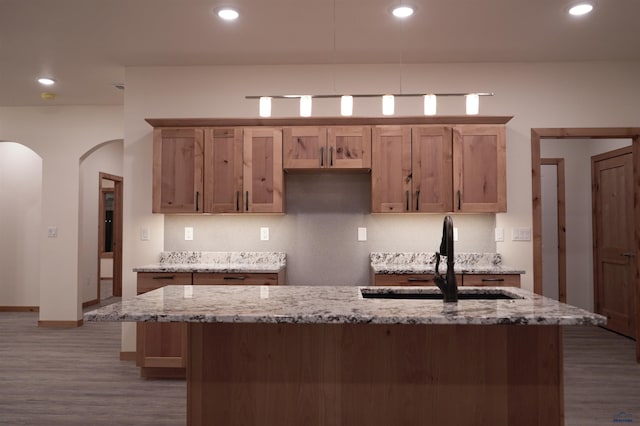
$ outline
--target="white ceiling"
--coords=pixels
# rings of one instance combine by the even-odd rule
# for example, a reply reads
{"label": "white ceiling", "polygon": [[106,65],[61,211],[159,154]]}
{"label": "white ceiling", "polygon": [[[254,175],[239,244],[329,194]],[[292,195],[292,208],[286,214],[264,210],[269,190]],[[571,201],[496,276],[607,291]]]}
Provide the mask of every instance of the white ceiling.
{"label": "white ceiling", "polygon": [[[0,105],[123,104],[123,94],[112,85],[124,82],[125,66],[249,64],[392,63],[542,61],[601,61],[640,60],[640,34],[638,30],[640,0],[597,0],[596,9],[588,16],[576,18],[565,13],[570,0],[0,0]],[[242,14],[236,22],[222,22],[211,11],[222,5],[234,5]],[[401,2],[414,5],[417,13],[403,22],[392,17],[388,9]],[[59,83],[46,90],[35,81],[41,75],[51,75]],[[54,91],[58,98],[45,102],[39,95],[43,90]]]}

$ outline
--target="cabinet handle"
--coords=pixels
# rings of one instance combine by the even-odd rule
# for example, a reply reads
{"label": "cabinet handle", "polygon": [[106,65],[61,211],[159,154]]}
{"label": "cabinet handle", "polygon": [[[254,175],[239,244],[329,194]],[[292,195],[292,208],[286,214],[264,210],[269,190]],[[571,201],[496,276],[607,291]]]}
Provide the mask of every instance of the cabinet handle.
{"label": "cabinet handle", "polygon": [[197,191],[196,194],[196,211],[199,211],[199,191]]}
{"label": "cabinet handle", "polygon": [[236,191],[236,211],[240,211],[240,191]]}
{"label": "cabinet handle", "polygon": [[434,279],[430,278],[424,278],[410,277],[406,280],[409,282],[430,282]]}
{"label": "cabinet handle", "polygon": [[635,253],[629,252],[624,252],[626,253],[622,253],[621,256],[628,257],[628,258],[633,257],[635,257]]}
{"label": "cabinet handle", "polygon": [[406,211],[409,211],[410,207],[409,192],[407,189],[405,196],[406,200]]}
{"label": "cabinet handle", "polygon": [[246,277],[242,276],[238,277],[234,276],[226,276],[222,278],[225,280],[237,280],[241,281],[245,280]]}
{"label": "cabinet handle", "polygon": [[330,152],[330,167],[333,167],[333,154],[334,148],[332,147],[331,146],[329,150]]}
{"label": "cabinet handle", "polygon": [[458,210],[461,210],[461,191],[459,190],[457,191],[458,205]]}
{"label": "cabinet handle", "polygon": [[418,189],[416,192],[416,211],[419,211],[419,200],[420,192]]}
{"label": "cabinet handle", "polygon": [[153,276],[152,279],[157,280],[171,280],[175,279],[175,276]]}
{"label": "cabinet handle", "polygon": [[249,191],[246,191],[245,209],[248,213],[249,209]]}
{"label": "cabinet handle", "polygon": [[320,150],[320,154],[321,158],[320,159],[321,161],[320,166],[323,167],[324,167],[324,147],[321,147]]}
{"label": "cabinet handle", "polygon": [[484,282],[503,282],[505,281],[504,278],[482,278],[481,281]]}

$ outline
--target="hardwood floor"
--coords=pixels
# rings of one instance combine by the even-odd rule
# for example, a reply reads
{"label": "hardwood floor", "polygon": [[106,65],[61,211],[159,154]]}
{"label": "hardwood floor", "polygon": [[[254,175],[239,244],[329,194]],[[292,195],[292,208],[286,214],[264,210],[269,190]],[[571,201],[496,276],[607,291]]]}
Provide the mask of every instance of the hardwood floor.
{"label": "hardwood floor", "polygon": [[[81,328],[55,329],[37,327],[37,313],[21,312],[1,312],[0,317],[0,425],[72,426],[77,425],[184,425],[186,421],[186,386],[183,380],[142,380],[133,362],[119,361],[120,341],[120,323],[87,323]],[[570,426],[597,426],[619,423],[640,423],[640,366],[634,362],[635,342],[600,328],[590,327],[564,327],[565,351],[565,425]]]}

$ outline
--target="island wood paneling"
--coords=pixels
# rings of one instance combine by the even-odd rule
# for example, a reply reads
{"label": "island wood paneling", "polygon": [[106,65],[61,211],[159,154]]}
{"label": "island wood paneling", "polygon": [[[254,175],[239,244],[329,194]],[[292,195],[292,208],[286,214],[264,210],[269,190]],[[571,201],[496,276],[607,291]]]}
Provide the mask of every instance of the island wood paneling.
{"label": "island wood paneling", "polygon": [[561,334],[558,326],[395,325],[339,324],[207,324],[189,323],[188,392],[188,425],[195,425],[226,424],[297,425],[430,425],[545,426],[562,425],[562,367]]}

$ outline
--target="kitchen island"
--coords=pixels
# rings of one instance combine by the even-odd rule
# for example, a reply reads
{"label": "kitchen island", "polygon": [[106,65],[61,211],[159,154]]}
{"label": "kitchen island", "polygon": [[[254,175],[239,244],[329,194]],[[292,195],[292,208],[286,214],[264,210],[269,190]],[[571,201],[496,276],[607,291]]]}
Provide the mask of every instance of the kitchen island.
{"label": "kitchen island", "polygon": [[168,286],[85,314],[86,321],[184,322],[188,323],[187,416],[189,425],[514,425],[563,425],[562,350],[561,325],[599,325],[605,323],[604,317],[515,288],[463,288],[459,294],[483,293],[506,298],[493,300],[460,300],[457,304],[413,297],[438,293],[438,289],[426,287],[210,286]]}

